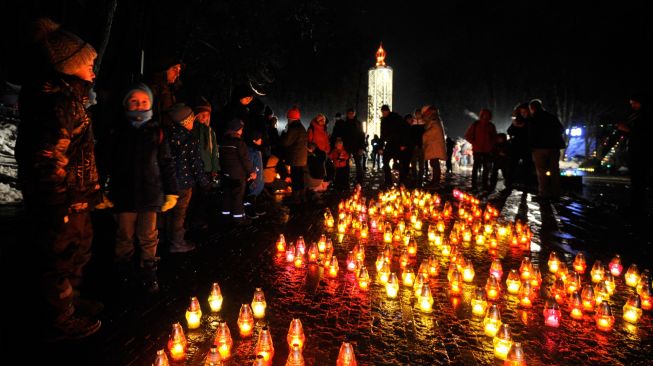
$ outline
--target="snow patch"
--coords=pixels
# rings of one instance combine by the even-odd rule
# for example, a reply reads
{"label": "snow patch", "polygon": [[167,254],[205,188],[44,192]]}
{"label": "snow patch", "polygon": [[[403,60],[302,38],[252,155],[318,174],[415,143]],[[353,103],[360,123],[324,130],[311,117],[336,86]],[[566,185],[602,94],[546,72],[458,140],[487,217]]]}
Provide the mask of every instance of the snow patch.
{"label": "snow patch", "polygon": [[12,187],[8,184],[0,183],[0,204],[8,204],[21,202],[23,199],[22,193],[17,189]]}

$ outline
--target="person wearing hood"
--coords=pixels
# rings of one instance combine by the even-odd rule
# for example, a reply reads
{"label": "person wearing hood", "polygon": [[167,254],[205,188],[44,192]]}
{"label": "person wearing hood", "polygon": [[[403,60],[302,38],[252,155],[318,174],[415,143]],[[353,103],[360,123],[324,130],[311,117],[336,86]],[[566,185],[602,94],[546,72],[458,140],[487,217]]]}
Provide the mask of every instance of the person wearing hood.
{"label": "person wearing hood", "polygon": [[22,88],[19,98],[20,122],[18,129],[15,155],[18,166],[18,178],[31,228],[31,239],[40,285],[29,284],[41,289],[39,294],[43,305],[38,307],[46,327],[44,337],[49,341],[55,341],[85,338],[98,331],[101,325],[94,310],[101,309],[101,304],[79,297],[84,268],[90,259],[93,234],[90,212],[101,200],[99,180],[95,159],[92,121],[86,110],[90,89],[95,77],[94,64],[97,54],[94,48],[74,34],[61,29],[58,24],[49,19],[40,19],[35,27],[41,31],[34,36],[40,68],[33,70],[33,79]]}
{"label": "person wearing hood", "polygon": [[307,132],[307,143],[314,143],[318,149],[328,155],[330,151],[330,147],[329,138],[326,127],[326,117],[324,114],[320,113],[312,120]]}
{"label": "person wearing hood", "polygon": [[158,241],[157,216],[159,212],[165,212],[176,205],[178,193],[174,162],[171,155],[168,140],[158,122],[153,119],[153,95],[149,87],[141,83],[136,83],[128,88],[123,100],[124,118],[115,129],[112,135],[112,161],[109,174],[109,197],[113,203],[118,225],[116,234],[115,257],[118,273],[122,281],[128,279],[135,255],[135,240],[138,239],[139,256],[139,265],[146,291],[152,294],[159,291],[157,273],[157,251]]}

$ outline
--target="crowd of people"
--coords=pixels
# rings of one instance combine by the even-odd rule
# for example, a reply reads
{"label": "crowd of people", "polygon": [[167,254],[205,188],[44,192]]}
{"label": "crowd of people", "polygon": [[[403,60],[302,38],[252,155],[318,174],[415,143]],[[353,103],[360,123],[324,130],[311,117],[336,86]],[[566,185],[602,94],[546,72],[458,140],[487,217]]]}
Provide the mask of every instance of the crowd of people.
{"label": "crowd of people", "polygon": [[117,223],[115,238],[115,268],[119,277],[134,276],[134,267],[146,293],[158,293],[157,250],[163,241],[171,253],[187,253],[196,247],[184,237],[189,217],[203,217],[211,201],[217,201],[223,225],[246,226],[265,213],[264,201],[280,190],[292,192],[286,202],[290,206],[320,201],[320,194],[330,187],[346,191],[354,184],[363,184],[368,155],[373,169],[382,170],[387,188],[398,184],[429,189],[439,188],[442,177],[441,163],[445,163],[445,172],[452,173],[454,155],[468,156],[473,151],[472,189],[495,190],[500,169],[507,189],[520,178],[525,185],[534,166],[541,199],[556,199],[559,194],[559,154],[564,145],[562,125],[556,117],[544,109],[539,99],[517,106],[507,135],[496,131],[490,110],[483,109],[464,135],[471,149],[447,136],[438,109],[428,104],[403,117],[386,105],[382,106],[381,132],[369,141],[354,108],[336,116],[331,135],[328,131],[327,115],[317,114],[305,129],[298,106],[287,109],[287,127],[279,134],[275,112],[260,101],[248,84],[236,85],[227,104],[215,109],[203,95],[182,101],[175,88],[182,71],[180,60],[172,57],[156,59],[143,82],[136,82],[124,90],[108,135],[104,140],[94,137],[90,108],[96,51],[91,45],[46,18],[38,22],[33,52],[38,68],[23,84],[19,102],[21,115],[16,151],[21,186],[28,215],[36,229],[31,234],[40,251],[41,280],[48,324],[47,337],[52,340],[83,338],[96,332],[101,327],[96,315],[102,305],[81,296],[80,289],[84,268],[90,258],[93,233],[89,212],[95,209],[112,209]]}

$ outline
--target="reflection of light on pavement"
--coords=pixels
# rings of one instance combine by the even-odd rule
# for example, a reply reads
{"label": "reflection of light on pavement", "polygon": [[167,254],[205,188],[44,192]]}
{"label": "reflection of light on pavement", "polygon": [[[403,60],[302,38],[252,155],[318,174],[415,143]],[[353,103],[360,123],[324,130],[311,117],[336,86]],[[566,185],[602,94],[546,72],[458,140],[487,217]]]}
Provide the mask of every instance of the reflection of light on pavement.
{"label": "reflection of light on pavement", "polygon": [[535,252],[536,253],[541,251],[541,246],[537,243],[533,241],[531,241],[531,245],[530,246],[531,252]]}

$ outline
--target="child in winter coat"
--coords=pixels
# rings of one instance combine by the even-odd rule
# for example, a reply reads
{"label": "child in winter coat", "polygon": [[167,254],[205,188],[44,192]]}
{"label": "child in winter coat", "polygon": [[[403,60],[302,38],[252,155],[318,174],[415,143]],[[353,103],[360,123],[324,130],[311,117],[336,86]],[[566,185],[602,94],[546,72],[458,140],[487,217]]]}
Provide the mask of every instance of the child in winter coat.
{"label": "child in winter coat", "polygon": [[262,144],[262,133],[257,130],[252,130],[249,135],[252,145],[247,146],[249,156],[256,173],[256,179],[250,181],[247,187],[247,196],[245,202],[247,217],[254,219],[266,214],[257,198],[262,192],[264,188],[263,173],[263,158],[260,148]]}
{"label": "child in winter coat", "polygon": [[194,126],[195,116],[191,108],[179,102],[168,112],[173,122],[170,135],[170,142],[171,152],[175,162],[179,198],[176,205],[167,215],[166,230],[166,236],[170,245],[169,252],[174,253],[184,253],[195,249],[195,245],[185,240],[185,223],[187,211],[195,184],[207,191],[211,185],[205,173],[198,141],[191,132]]}
{"label": "child in winter coat", "polygon": [[243,202],[247,181],[256,179],[257,174],[251,162],[246,144],[241,138],[243,131],[244,123],[238,119],[233,119],[226,124],[223,142],[219,147],[220,164],[222,169],[223,181],[222,215],[226,218],[231,216],[237,226],[242,226],[250,224],[245,215]]}
{"label": "child in winter coat", "polygon": [[123,276],[128,275],[134,253],[134,242],[137,237],[140,249],[140,265],[146,290],[152,293],[159,290],[156,272],[156,254],[158,242],[157,213],[166,211],[175,206],[178,196],[174,162],[171,156],[168,141],[157,121],[152,119],[153,96],[150,88],[144,84],[138,83],[130,87],[123,100],[123,106],[125,110],[125,118],[117,127],[112,136],[114,149],[110,175],[109,197],[113,201],[118,223],[115,251],[119,274]]}
{"label": "child in winter coat", "polygon": [[336,173],[334,183],[336,188],[345,189],[349,187],[349,155],[344,149],[343,141],[339,138],[335,141],[335,145],[334,147],[329,155],[334,164]]}

